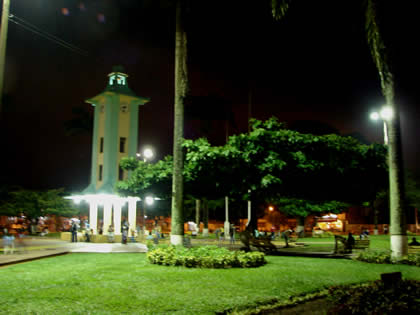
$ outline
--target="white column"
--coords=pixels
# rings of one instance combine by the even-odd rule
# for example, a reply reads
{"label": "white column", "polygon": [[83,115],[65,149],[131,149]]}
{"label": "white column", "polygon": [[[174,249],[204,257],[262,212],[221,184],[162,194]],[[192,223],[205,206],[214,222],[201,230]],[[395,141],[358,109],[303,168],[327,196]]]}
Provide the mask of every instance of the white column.
{"label": "white column", "polygon": [[[108,228],[112,221],[111,222],[112,206],[112,202],[108,200],[107,199],[104,203],[103,218],[103,234],[106,235],[108,234]],[[115,229],[114,230],[115,232]]]}
{"label": "white column", "polygon": [[122,202],[120,202],[119,200],[114,203],[114,231],[115,235],[121,235],[121,218],[122,206]]}
{"label": "white column", "polygon": [[97,201],[93,201],[92,199],[89,204],[89,219],[90,229],[93,229],[93,233],[96,234],[97,234],[97,227],[98,209],[98,205]]}
{"label": "white column", "polygon": [[230,239],[229,232],[230,228],[229,217],[229,199],[226,195],[225,200],[225,217],[224,228],[225,238],[226,240]]}
{"label": "white column", "polygon": [[136,199],[129,198],[128,203],[128,218],[129,230],[129,234],[127,235],[131,236],[133,231],[135,232],[136,230]]}

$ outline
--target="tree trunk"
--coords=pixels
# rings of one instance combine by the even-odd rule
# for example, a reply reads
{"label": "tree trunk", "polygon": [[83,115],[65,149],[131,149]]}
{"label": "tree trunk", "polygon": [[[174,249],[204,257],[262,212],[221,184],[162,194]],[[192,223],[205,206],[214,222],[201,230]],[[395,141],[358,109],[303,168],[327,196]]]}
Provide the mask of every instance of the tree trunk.
{"label": "tree trunk", "polygon": [[200,215],[201,201],[198,199],[195,200],[196,206],[196,219],[195,217],[196,224],[199,230],[200,227]]}
{"label": "tree trunk", "polygon": [[208,202],[205,198],[203,201],[203,225],[204,223],[203,231],[203,235],[204,237],[208,237],[209,233],[208,226]]}
{"label": "tree trunk", "polygon": [[251,204],[250,219],[247,226],[247,230],[248,230],[252,233],[254,233],[255,230],[258,230],[258,222],[257,211],[258,203],[256,199],[255,194],[251,190],[249,200]]}
{"label": "tree trunk", "polygon": [[183,202],[183,156],[182,147],[183,135],[184,113],[184,102],[187,92],[188,81],[187,74],[187,38],[184,26],[182,0],[178,0],[176,8],[176,23],[175,46],[175,97],[174,120],[174,131],[173,154],[174,163],[172,189],[171,218],[171,244],[176,245],[182,245],[184,233]]}
{"label": "tree trunk", "polygon": [[373,216],[374,224],[374,235],[378,235],[379,234],[378,230],[379,212],[379,211],[375,205],[375,201],[373,201],[372,200],[371,205],[373,212],[374,218]]}
{"label": "tree trunk", "polygon": [[394,104],[394,118],[388,123],[389,139],[389,148],[388,153],[389,171],[390,193],[390,223],[391,245],[392,257],[397,260],[408,254],[408,247],[406,229],[406,223],[404,201],[405,192],[404,189],[404,180],[402,154],[400,126],[400,122],[398,110]]}

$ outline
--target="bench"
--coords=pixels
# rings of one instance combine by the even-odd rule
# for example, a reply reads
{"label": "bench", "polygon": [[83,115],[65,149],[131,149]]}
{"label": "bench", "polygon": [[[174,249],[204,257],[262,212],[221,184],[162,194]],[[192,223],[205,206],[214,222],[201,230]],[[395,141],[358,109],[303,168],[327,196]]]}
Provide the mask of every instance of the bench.
{"label": "bench", "polygon": [[370,240],[368,239],[364,239],[360,240],[355,240],[355,245],[354,243],[353,249],[364,249],[369,248],[370,242]]}
{"label": "bench", "polygon": [[184,237],[183,240],[183,246],[189,248],[191,248],[191,239],[187,237]]}
{"label": "bench", "polygon": [[[334,253],[351,253],[353,249],[364,249],[368,248],[370,244],[370,240],[366,239],[358,240],[354,240],[354,244],[352,245],[348,244],[348,239],[340,235],[335,235],[335,242]],[[340,242],[343,246],[343,249],[339,249]]]}
{"label": "bench", "polygon": [[411,254],[420,254],[420,246],[411,245],[411,247],[409,244],[408,249],[408,253]]}
{"label": "bench", "polygon": [[252,234],[252,233],[246,230],[247,231],[241,232],[240,237],[241,242],[245,245],[245,250],[250,251],[250,246],[257,248],[259,252],[260,251],[266,253],[271,253],[277,250],[276,246],[272,243],[271,242],[271,236],[261,237],[256,238]]}

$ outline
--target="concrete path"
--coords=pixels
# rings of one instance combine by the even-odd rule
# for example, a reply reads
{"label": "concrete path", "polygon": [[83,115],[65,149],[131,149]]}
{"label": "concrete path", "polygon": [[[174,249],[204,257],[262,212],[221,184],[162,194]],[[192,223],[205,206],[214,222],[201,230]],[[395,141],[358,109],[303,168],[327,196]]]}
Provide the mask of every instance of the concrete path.
{"label": "concrete path", "polygon": [[1,248],[0,255],[0,266],[3,266],[43,258],[66,254],[74,252],[75,253],[138,253],[143,253],[147,252],[147,248],[145,244],[139,243],[130,243],[126,244],[116,243],[87,243],[83,242],[71,243],[62,241],[57,239],[37,238],[30,238],[25,239],[24,243],[16,246],[13,253],[4,254],[2,241],[0,244]]}

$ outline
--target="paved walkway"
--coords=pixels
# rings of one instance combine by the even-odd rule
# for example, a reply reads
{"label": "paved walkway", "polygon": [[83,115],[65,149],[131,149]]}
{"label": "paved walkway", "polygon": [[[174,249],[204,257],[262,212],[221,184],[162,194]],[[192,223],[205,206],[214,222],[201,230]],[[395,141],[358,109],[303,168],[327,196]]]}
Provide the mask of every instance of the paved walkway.
{"label": "paved walkway", "polygon": [[65,254],[73,252],[110,253],[144,253],[148,251],[146,245],[139,243],[130,243],[126,244],[116,243],[88,243],[84,242],[70,243],[55,239],[28,238],[22,245],[24,246],[16,246],[14,250],[13,254],[4,254],[3,249],[3,244],[0,242],[1,249],[0,254],[0,266],[3,266],[37,259]]}
{"label": "paved walkway", "polygon": [[[143,253],[147,252],[147,246],[142,243],[130,243],[126,244],[116,243],[89,243],[85,242],[69,243],[58,239],[38,238],[29,238],[19,247],[17,243],[13,254],[4,254],[2,241],[0,239],[0,267],[3,266],[42,258],[66,254],[74,252],[83,253]],[[336,255],[331,252],[316,252],[310,250],[300,251],[296,248],[291,247],[287,249],[275,242],[278,249],[274,255],[285,256],[317,257],[330,258],[348,258],[348,255]],[[192,245],[208,245],[213,244],[233,250],[241,249],[242,245],[239,241],[232,245],[227,241],[205,240],[192,240]]]}

